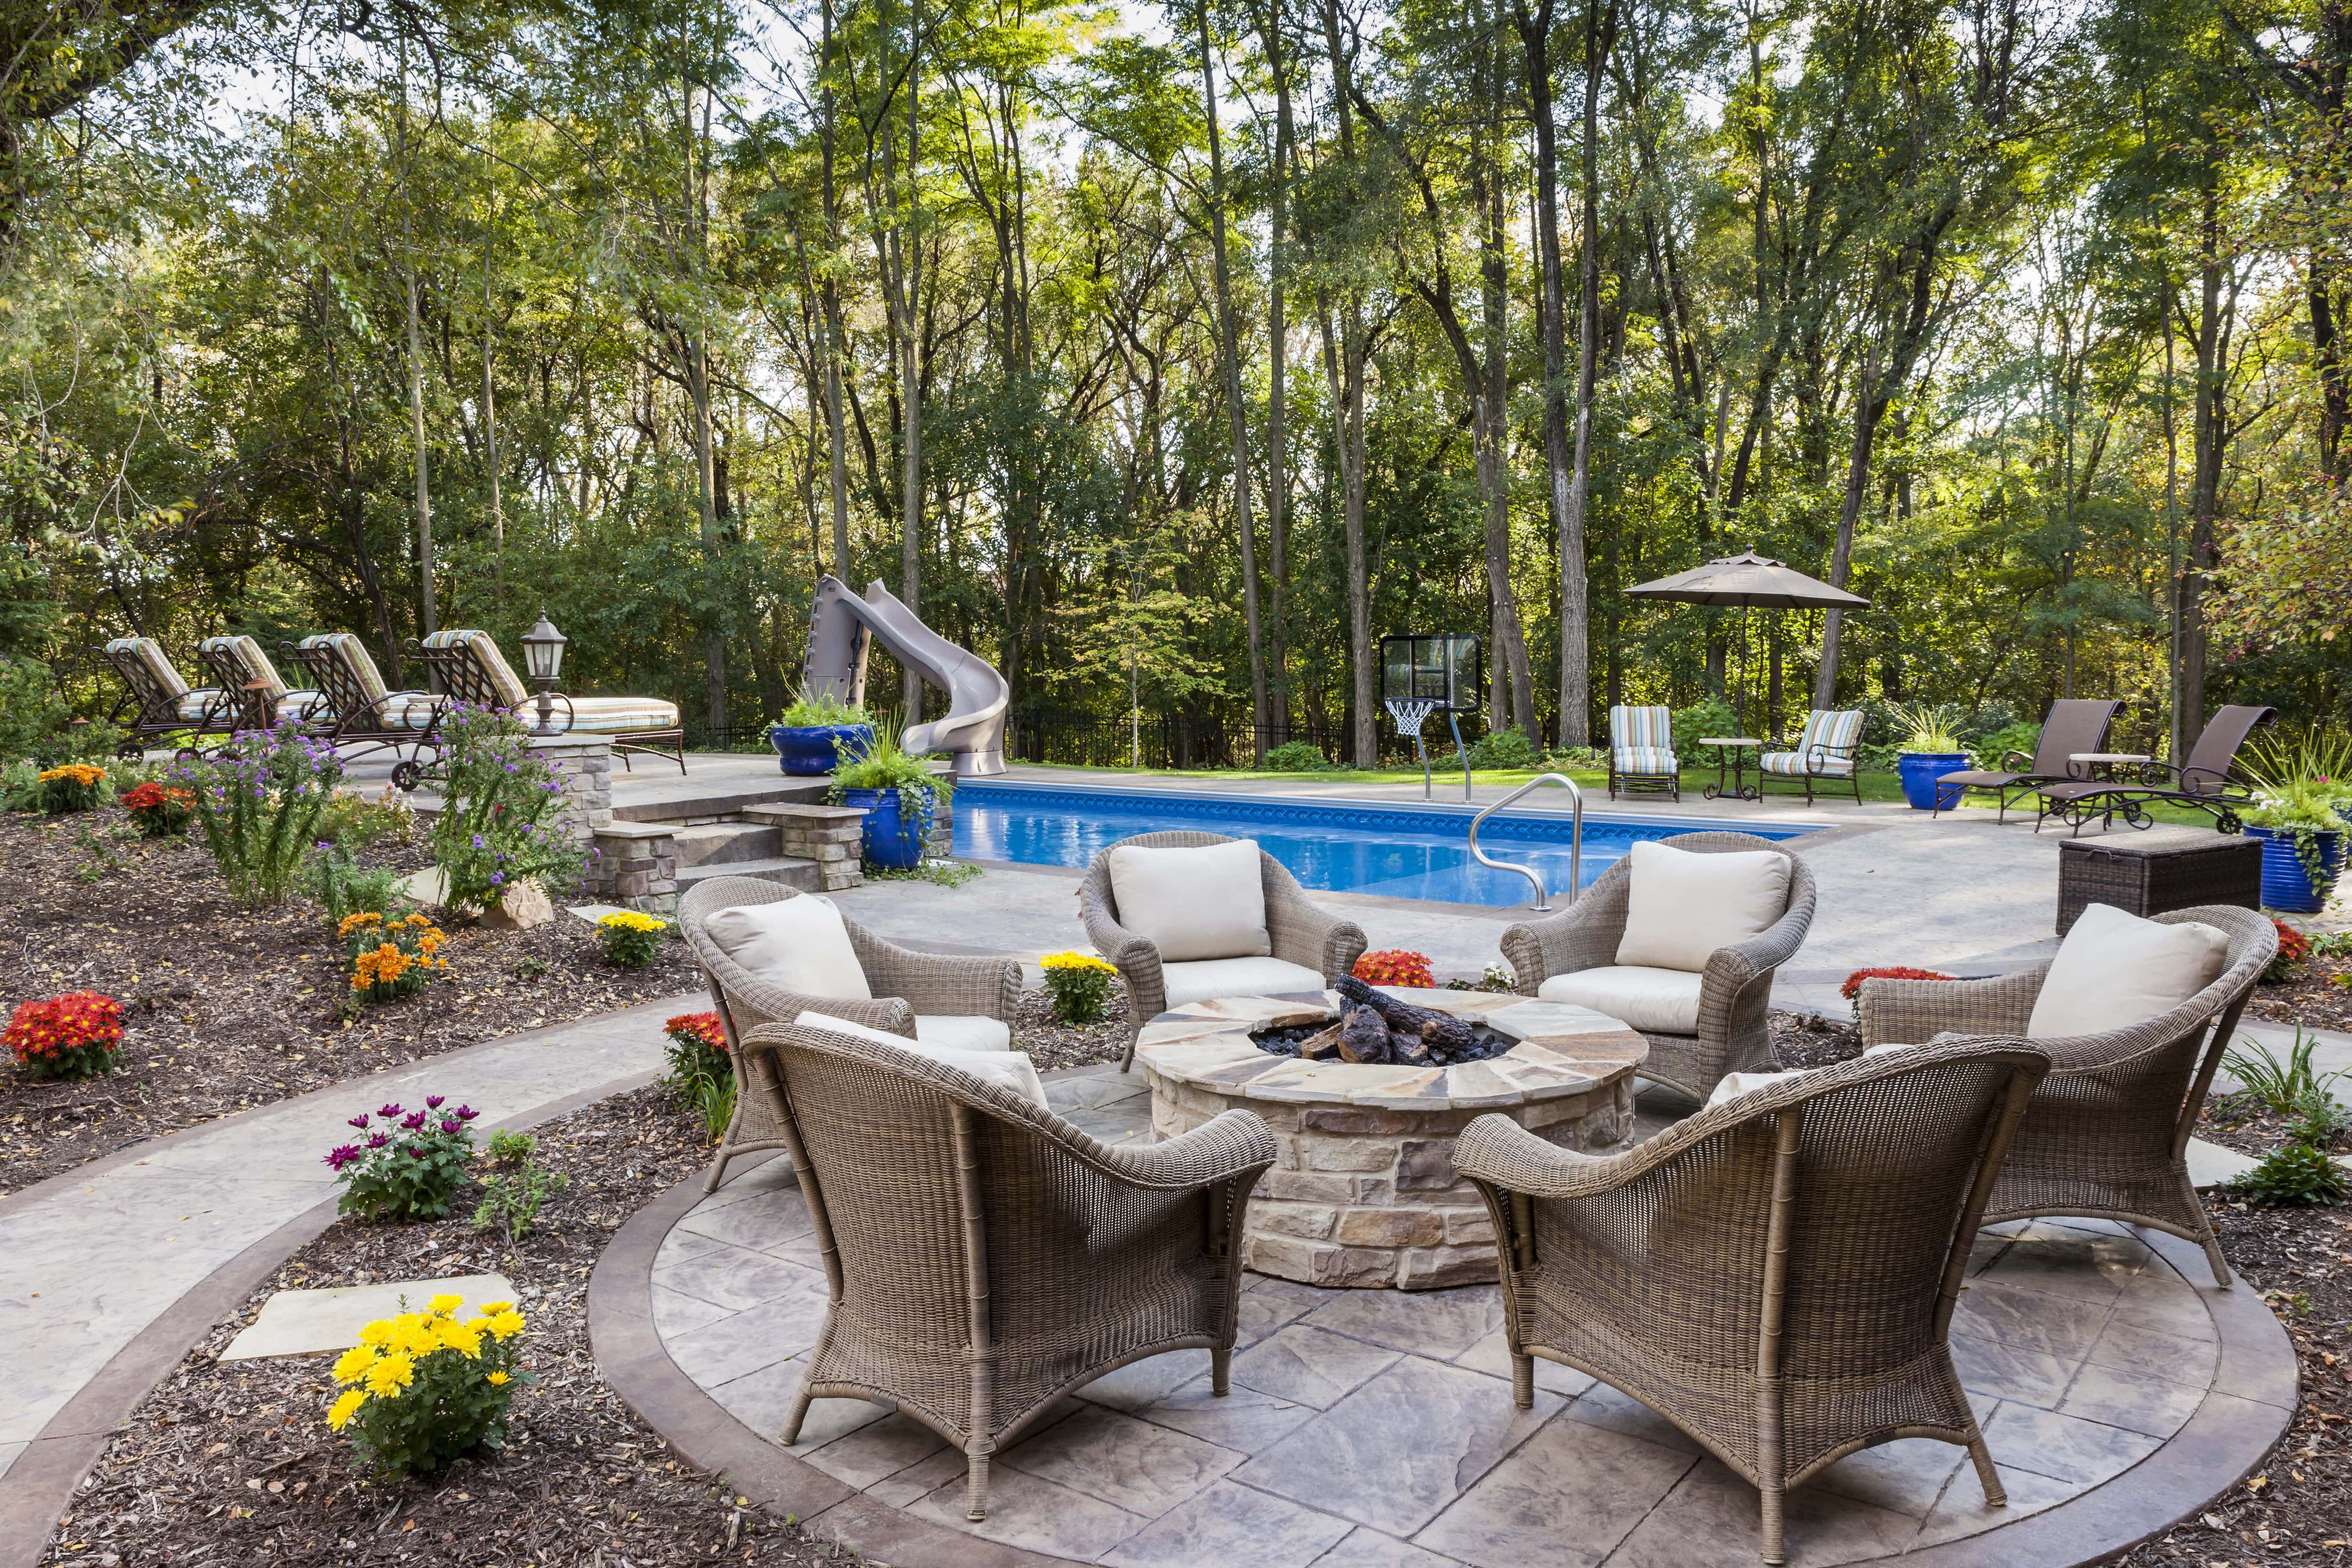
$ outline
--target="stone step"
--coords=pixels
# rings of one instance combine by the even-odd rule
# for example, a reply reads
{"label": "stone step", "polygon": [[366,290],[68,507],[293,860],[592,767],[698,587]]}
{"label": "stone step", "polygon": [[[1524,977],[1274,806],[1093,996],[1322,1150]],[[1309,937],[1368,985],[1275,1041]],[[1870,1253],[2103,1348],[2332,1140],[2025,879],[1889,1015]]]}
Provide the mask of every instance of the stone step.
{"label": "stone step", "polygon": [[671,833],[677,852],[677,866],[681,872],[691,867],[774,858],[779,858],[784,848],[782,833],[775,826],[754,822],[724,822],[709,825],[676,827]]}
{"label": "stone step", "polygon": [[797,779],[777,775],[772,782],[671,780],[657,785],[631,787],[614,801],[613,809],[615,819],[643,823],[706,824],[721,819],[741,816],[749,807],[765,804],[822,805],[830,784],[828,778]]}
{"label": "stone step", "polygon": [[712,863],[690,867],[680,865],[675,879],[680,894],[698,883],[719,876],[739,876],[783,884],[805,892],[819,892],[824,889],[824,873],[816,862],[793,858],[777,857],[767,858]]}

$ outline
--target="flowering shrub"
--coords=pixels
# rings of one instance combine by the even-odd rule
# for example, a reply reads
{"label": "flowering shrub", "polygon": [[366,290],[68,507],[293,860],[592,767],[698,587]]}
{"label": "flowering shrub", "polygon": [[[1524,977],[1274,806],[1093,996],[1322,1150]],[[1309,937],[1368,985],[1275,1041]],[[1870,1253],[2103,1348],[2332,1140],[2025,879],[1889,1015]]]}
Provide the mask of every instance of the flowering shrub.
{"label": "flowering shrub", "polygon": [[4,1037],[17,1064],[35,1079],[89,1078],[110,1070],[123,1037],[121,1004],[112,997],[89,991],[79,991],[47,999],[22,1003],[14,1010]]}
{"label": "flowering shrub", "polygon": [[2263,973],[2263,981],[2269,984],[2283,984],[2291,981],[2301,965],[2312,956],[2313,947],[2308,938],[2297,929],[2273,918],[2277,939],[2277,952]]}
{"label": "flowering shrub", "polygon": [[420,912],[393,921],[373,911],[358,911],[345,917],[338,925],[338,935],[345,943],[349,963],[349,984],[357,1001],[371,1003],[393,1000],[423,991],[437,971],[447,968],[447,961],[437,954],[446,939],[443,932]]}
{"label": "flowering shrub", "polygon": [[464,1105],[443,1113],[444,1097],[431,1096],[422,1110],[408,1111],[397,1102],[387,1102],[372,1117],[364,1112],[349,1120],[349,1125],[366,1136],[364,1142],[341,1145],[323,1157],[346,1189],[338,1202],[339,1213],[371,1220],[403,1222],[440,1217],[447,1213],[452,1196],[464,1182],[473,1149],[469,1124],[479,1114]]}
{"label": "flowering shrub", "polygon": [[650,964],[669,923],[635,910],[619,910],[601,917],[596,924],[605,963],[620,967],[635,968]]}
{"label": "flowering shrub", "polygon": [[709,1133],[715,1140],[722,1136],[733,1115],[737,1092],[723,1027],[715,1010],[671,1016],[664,1025],[669,1069],[665,1081],[680,1104],[702,1115]]}
{"label": "flowering shrub", "polygon": [[41,809],[47,815],[60,815],[92,810],[100,804],[101,786],[107,775],[104,769],[89,763],[71,763],[40,772],[37,776],[41,788]]}
{"label": "flowering shrub", "polygon": [[501,1439],[515,1388],[530,1375],[517,1371],[517,1342],[526,1324],[522,1314],[509,1301],[483,1302],[474,1319],[461,1321],[456,1317],[463,1300],[450,1293],[430,1297],[426,1310],[370,1322],[361,1331],[361,1343],[338,1359],[331,1373],[341,1390],[325,1415],[331,1429],[348,1433],[354,1446],[383,1480],[438,1472],[458,1457]]}
{"label": "flowering shrub", "polygon": [[1913,967],[1893,966],[1861,969],[1850,973],[1841,985],[1840,994],[1853,1005],[1855,1023],[1859,1024],[1859,999],[1864,981],[1873,978],[1906,980],[1950,981],[1958,978],[1948,974]]}
{"label": "flowering shrub", "polygon": [[1093,953],[1065,952],[1045,955],[1039,962],[1055,1018],[1067,1025],[1090,1025],[1100,1021],[1104,1016],[1117,969]]}
{"label": "flowering shrub", "polygon": [[1435,984],[1429,959],[1421,952],[1406,950],[1385,950],[1366,952],[1358,958],[1351,972],[1355,977],[1370,984],[1404,987],[1434,988]]}
{"label": "flowering shrub", "polygon": [[533,879],[549,888],[567,888],[580,880],[583,852],[554,817],[562,802],[562,784],[544,758],[528,748],[524,724],[494,710],[453,703],[442,711],[444,808],[432,823],[430,841],[435,861],[445,876],[445,905],[453,910],[481,910],[499,900],[509,884]]}
{"label": "flowering shrub", "polygon": [[317,826],[343,773],[332,744],[305,733],[298,721],[289,719],[269,731],[238,736],[211,758],[184,757],[173,767],[170,782],[188,792],[190,809],[233,895],[247,903],[276,903],[286,899],[317,838]]}
{"label": "flowering shrub", "polygon": [[186,834],[192,819],[192,795],[187,789],[150,780],[135,786],[119,797],[135,828],[143,837],[157,838]]}

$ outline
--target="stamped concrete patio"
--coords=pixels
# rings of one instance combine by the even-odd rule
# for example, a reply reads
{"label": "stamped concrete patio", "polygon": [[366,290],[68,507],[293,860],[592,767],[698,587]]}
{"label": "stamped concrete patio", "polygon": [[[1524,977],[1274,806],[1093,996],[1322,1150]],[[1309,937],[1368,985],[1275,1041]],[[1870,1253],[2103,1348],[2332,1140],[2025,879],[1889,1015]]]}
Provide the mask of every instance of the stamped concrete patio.
{"label": "stamped concrete patio", "polygon": [[[773,1442],[824,1314],[825,1289],[805,1208],[781,1158],[698,1201],[690,1184],[634,1221],[597,1277],[598,1352],[615,1385],[674,1440],[745,1489],[787,1500],[809,1527],[898,1563],[1087,1562],[1154,1568],[1392,1568],[1739,1564],[1756,1562],[1756,1493],[1661,1417],[1580,1373],[1539,1361],[1536,1408],[1513,1408],[1498,1289],[1328,1290],[1248,1275],[1231,1395],[1209,1394],[1206,1352],[1177,1352],[1126,1367],[1087,1386],[997,1461],[989,1520],[965,1521],[961,1456],[913,1419],[856,1401],[818,1400],[797,1447]],[[2250,1289],[2213,1290],[2193,1247],[2096,1221],[2007,1226],[1980,1238],[1953,1331],[1956,1359],[2011,1495],[2005,1510],[1986,1508],[1960,1448],[1912,1439],[1852,1456],[1790,1497],[1791,1563],[2087,1563],[2163,1528],[2239,1479],[2284,1428],[2294,1402],[2294,1366],[2284,1335]],[[1047,1080],[1055,1107],[1106,1142],[1148,1139],[1149,1096],[1140,1076],[1091,1068]]]}

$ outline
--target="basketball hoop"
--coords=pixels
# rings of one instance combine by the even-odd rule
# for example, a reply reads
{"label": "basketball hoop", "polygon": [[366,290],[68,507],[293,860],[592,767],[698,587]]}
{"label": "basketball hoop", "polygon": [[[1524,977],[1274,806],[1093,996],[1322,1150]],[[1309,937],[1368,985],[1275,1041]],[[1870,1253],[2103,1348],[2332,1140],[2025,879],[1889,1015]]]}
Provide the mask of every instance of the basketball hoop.
{"label": "basketball hoop", "polygon": [[1435,700],[1424,699],[1390,699],[1384,705],[1391,715],[1400,737],[1419,740],[1424,721],[1439,705]]}

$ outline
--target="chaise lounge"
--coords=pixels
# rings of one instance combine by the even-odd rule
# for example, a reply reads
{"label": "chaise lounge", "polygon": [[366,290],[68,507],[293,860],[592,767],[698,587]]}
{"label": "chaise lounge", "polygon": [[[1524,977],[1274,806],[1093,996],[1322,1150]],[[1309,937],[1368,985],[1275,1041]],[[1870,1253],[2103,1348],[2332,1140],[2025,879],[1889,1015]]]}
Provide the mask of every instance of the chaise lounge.
{"label": "chaise lounge", "polygon": [[2241,705],[2221,708],[2204,726],[2183,765],[2152,763],[2141,765],[2143,772],[2170,782],[2072,781],[2038,785],[2037,833],[2045,819],[2054,816],[2077,831],[2092,817],[2121,815],[2129,826],[2144,829],[2152,824],[2145,807],[2151,803],[2191,806],[2212,816],[2217,831],[2233,835],[2241,829],[2240,810],[2254,803],[2252,788],[2237,777],[2238,755],[2254,729],[2276,720],[2274,707]]}
{"label": "chaise lounge", "polygon": [[1939,816],[1947,802],[1958,805],[1971,790],[1995,793],[2000,803],[1996,823],[2005,823],[2006,806],[2043,785],[2066,783],[2080,776],[2072,757],[2103,751],[2108,731],[2121,703],[2111,700],[2061,700],[2053,704],[2041,729],[2032,756],[2011,751],[2003,756],[2002,770],[1965,770],[1938,776],[1930,816]]}
{"label": "chaise lounge", "polygon": [[[535,723],[537,700],[515,674],[489,633],[477,629],[446,629],[409,643],[408,651],[424,662],[441,690],[455,700],[473,706],[495,709]],[[685,772],[683,731],[677,705],[662,699],[629,697],[578,697],[551,693],[551,721],[565,733],[606,735],[628,770],[630,753],[639,752],[669,757]]]}

